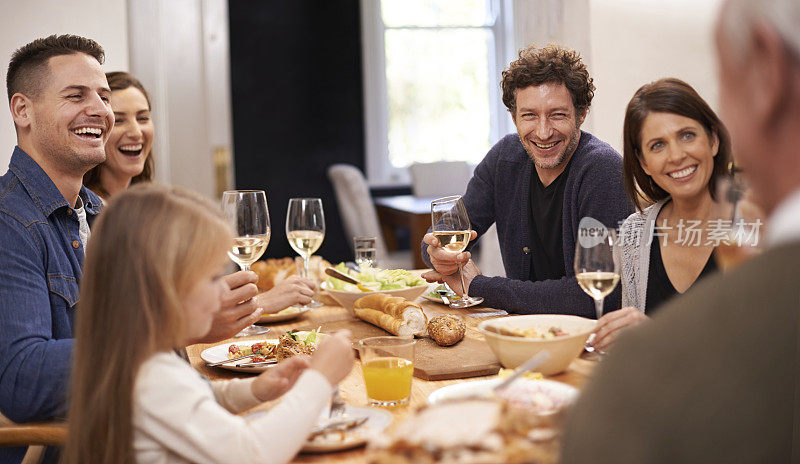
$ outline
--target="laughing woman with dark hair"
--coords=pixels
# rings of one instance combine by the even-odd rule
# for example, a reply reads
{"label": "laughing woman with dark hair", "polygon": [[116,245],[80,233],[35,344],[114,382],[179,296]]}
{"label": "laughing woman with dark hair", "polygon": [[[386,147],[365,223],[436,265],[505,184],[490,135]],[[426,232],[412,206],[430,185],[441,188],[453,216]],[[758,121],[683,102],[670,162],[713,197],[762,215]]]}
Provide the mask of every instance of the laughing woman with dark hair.
{"label": "laughing woman with dark hair", "polygon": [[697,280],[717,270],[712,254],[715,248],[703,233],[712,218],[714,192],[718,178],[725,174],[731,157],[731,145],[727,131],[717,116],[691,86],[679,79],[662,79],[639,88],[629,103],[626,111],[623,133],[624,149],[623,174],[626,190],[638,210],[625,220],[620,231],[622,242],[622,309],[608,314],[599,320],[596,330],[595,347],[605,350],[623,329],[643,321],[663,302],[676,294],[686,292]]}
{"label": "laughing woman with dark hair", "polygon": [[115,123],[105,147],[106,161],[87,172],[84,176],[84,185],[105,200],[135,183],[153,180],[154,164],[152,152],[154,133],[154,126],[150,116],[151,108],[148,94],[141,82],[127,72],[111,72],[106,74],[111,92],[110,103],[114,113]]}

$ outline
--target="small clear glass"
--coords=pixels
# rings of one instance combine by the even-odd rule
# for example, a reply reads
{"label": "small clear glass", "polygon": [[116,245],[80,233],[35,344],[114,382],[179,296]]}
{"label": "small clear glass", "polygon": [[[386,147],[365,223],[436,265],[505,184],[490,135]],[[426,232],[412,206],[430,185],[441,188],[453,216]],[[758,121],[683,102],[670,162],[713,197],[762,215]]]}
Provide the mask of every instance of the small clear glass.
{"label": "small clear glass", "polygon": [[372,236],[362,236],[360,237],[354,237],[354,246],[355,262],[361,271],[365,268],[374,267],[376,264],[376,246],[377,238]]}

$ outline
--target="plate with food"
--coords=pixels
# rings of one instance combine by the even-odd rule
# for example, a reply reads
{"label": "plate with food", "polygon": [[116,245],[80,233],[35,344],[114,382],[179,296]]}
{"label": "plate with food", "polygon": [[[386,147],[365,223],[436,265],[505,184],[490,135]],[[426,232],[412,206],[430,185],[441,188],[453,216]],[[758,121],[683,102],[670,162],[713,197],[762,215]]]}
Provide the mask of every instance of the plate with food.
{"label": "plate with food", "polygon": [[[469,463],[532,462],[544,464],[553,464],[558,461],[563,414],[532,414],[527,408],[517,406],[498,398],[483,398],[473,396],[456,398],[431,404],[409,414],[397,425],[370,440],[370,462],[381,464],[450,463],[456,462]],[[475,385],[481,381],[466,383]]]}
{"label": "plate with food", "polygon": [[459,383],[443,387],[433,392],[428,396],[427,403],[432,405],[448,401],[472,398],[498,398],[516,406],[526,408],[530,413],[542,415],[556,413],[574,402],[578,395],[578,391],[575,387],[559,382],[542,378],[539,373],[528,373],[497,393],[493,393],[493,388],[502,382],[506,376],[502,373],[510,374],[514,371],[504,369],[497,378]]}
{"label": "plate with food", "polygon": [[446,292],[444,297],[447,297],[449,301],[458,301],[461,297],[444,284],[437,284],[430,287],[428,292],[424,293],[421,297],[427,300],[441,304],[445,304],[439,291],[442,290]]}
{"label": "plate with food", "polygon": [[258,322],[261,323],[269,323],[280,322],[293,319],[298,317],[310,310],[310,308],[303,308],[295,306],[291,306],[275,313],[267,314],[262,314]]}
{"label": "plate with food", "polygon": [[[288,331],[277,340],[269,339],[246,342],[224,343],[208,348],[201,353],[201,358],[207,363],[216,363],[228,359],[241,358],[216,366],[225,369],[239,372],[252,373],[260,373],[276,363],[297,354],[313,354],[319,341],[326,336],[317,330],[310,331]],[[248,357],[241,359],[242,356]]]}
{"label": "plate with food", "polygon": [[[382,432],[393,420],[392,414],[384,410],[377,408],[358,407],[347,405],[343,414],[332,422],[333,427],[322,430],[325,423],[321,423],[316,427],[317,431],[311,435],[301,451],[308,453],[321,453],[345,450],[364,445],[374,436]],[[341,421],[343,426],[334,426]],[[367,420],[362,422],[363,418]]]}

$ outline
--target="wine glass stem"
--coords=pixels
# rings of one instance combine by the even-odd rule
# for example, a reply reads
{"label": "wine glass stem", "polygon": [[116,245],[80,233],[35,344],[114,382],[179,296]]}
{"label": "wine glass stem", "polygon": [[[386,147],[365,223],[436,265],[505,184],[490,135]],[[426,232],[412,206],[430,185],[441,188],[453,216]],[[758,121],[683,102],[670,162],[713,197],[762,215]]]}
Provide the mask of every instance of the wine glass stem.
{"label": "wine glass stem", "polygon": [[459,271],[462,287],[463,294],[462,297],[464,301],[468,301],[470,297],[468,295],[467,288],[465,284],[463,269],[463,264],[459,262],[458,267],[459,265]]}
{"label": "wine glass stem", "polygon": [[303,258],[303,265],[304,273],[303,277],[308,278],[309,272],[309,265],[310,255],[304,255]]}
{"label": "wine glass stem", "polygon": [[603,306],[604,298],[599,298],[601,299],[594,299],[595,303],[596,315],[598,320],[602,317],[603,313]]}
{"label": "wine glass stem", "polygon": [[248,264],[239,264],[240,270],[245,271],[249,271],[250,269],[250,265]]}

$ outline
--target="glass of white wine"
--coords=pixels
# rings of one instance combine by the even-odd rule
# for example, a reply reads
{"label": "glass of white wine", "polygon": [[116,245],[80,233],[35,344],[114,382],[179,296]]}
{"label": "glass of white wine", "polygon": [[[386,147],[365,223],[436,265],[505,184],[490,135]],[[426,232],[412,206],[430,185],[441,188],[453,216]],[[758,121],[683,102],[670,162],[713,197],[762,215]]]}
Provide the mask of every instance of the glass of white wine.
{"label": "glass of white wine", "polygon": [[[303,259],[303,277],[309,277],[309,259],[319,248],[324,240],[325,232],[325,221],[321,198],[293,198],[289,200],[286,222],[286,234],[290,245]],[[322,306],[317,302],[313,301],[310,305],[305,306],[302,308]]]}
{"label": "glass of white wine", "polygon": [[[580,287],[595,300],[596,319],[602,318],[604,298],[613,291],[619,281],[619,270],[620,266],[617,245],[617,238],[614,230],[603,228],[602,232],[594,229],[580,229],[579,230],[579,238],[576,244],[574,267],[576,278]],[[586,351],[595,351],[592,345],[594,334],[587,340]]]}
{"label": "glass of white wine", "polygon": [[[440,245],[448,252],[458,254],[466,250],[471,234],[471,227],[466,208],[460,195],[441,198],[432,201],[431,208],[432,230]],[[476,297],[470,297],[467,293],[467,288],[464,281],[463,270],[463,265],[459,262],[459,272],[464,293],[460,299],[451,302],[450,307],[455,308],[464,308],[474,306],[482,303],[484,298]]]}
{"label": "glass of white wine", "polygon": [[[222,210],[234,233],[234,242],[228,253],[229,257],[239,265],[240,269],[245,271],[249,270],[251,265],[261,257],[267,248],[271,235],[271,228],[265,192],[261,190],[235,190],[222,192]],[[259,335],[268,332],[270,328],[251,325],[240,332],[237,336]]]}

